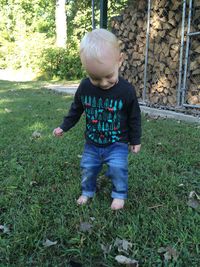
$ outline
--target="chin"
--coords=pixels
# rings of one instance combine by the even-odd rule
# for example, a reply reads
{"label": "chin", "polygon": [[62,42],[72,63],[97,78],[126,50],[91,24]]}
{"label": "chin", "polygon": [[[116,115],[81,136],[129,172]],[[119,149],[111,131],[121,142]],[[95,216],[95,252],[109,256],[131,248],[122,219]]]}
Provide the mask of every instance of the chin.
{"label": "chin", "polygon": [[99,87],[103,90],[107,90],[111,88],[113,86],[109,87],[105,87],[107,88]]}
{"label": "chin", "polygon": [[106,90],[107,90],[111,88],[115,85],[115,84],[116,83],[112,84],[106,87],[100,87],[101,89]]}

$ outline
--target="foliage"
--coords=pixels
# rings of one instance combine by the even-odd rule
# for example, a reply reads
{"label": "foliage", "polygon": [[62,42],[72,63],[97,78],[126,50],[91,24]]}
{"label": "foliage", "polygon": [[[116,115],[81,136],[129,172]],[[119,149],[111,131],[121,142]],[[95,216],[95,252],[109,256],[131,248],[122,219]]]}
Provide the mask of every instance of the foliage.
{"label": "foliage", "polygon": [[31,68],[35,71],[38,71],[38,67],[40,59],[43,49],[44,49],[51,45],[53,41],[54,31],[52,27],[54,25],[54,21],[53,17],[47,15],[51,14],[54,6],[51,0],[47,5],[46,1],[38,0],[31,1],[23,0],[10,0],[8,1],[0,1],[1,7],[0,13],[1,17],[0,28],[0,68],[12,68],[16,69],[21,68]]}
{"label": "foliage", "polygon": [[[92,13],[91,2],[90,0],[82,1],[75,1],[69,0],[66,5],[67,19],[67,34],[68,36],[67,51],[60,51],[53,47],[55,40],[55,7],[56,1],[54,0],[47,1],[43,0],[35,0],[31,1],[27,0],[0,0],[0,68],[31,68],[33,71],[38,72],[47,70],[49,76],[56,75],[61,78],[74,77],[80,77],[82,71],[79,65],[80,61],[78,58],[78,49],[80,40],[86,32],[92,30]],[[116,1],[108,1],[108,20],[113,16],[119,13],[127,4],[127,0],[118,0]],[[96,27],[99,27],[99,16],[100,18],[99,5],[100,1],[95,0],[95,11]],[[60,65],[56,67],[55,64],[50,70],[49,65],[52,60],[57,54],[59,58]],[[47,56],[47,51],[49,51],[51,55]],[[45,53],[45,59],[41,56]],[[61,56],[61,52],[65,53]],[[41,64],[41,62],[47,64]]]}
{"label": "foliage", "polygon": [[[82,1],[82,2],[75,1],[69,0],[68,2],[68,6],[67,10],[68,14],[68,46],[76,50],[78,49],[78,46],[81,39],[84,35],[85,33],[92,30],[92,13],[91,0]],[[127,6],[128,0],[118,0],[116,1],[108,1],[108,27],[110,27],[110,21],[113,16],[117,15]],[[94,1],[95,13],[95,24],[96,28],[100,28],[100,1],[96,0]]]}
{"label": "foliage", "polygon": [[[79,167],[84,141],[83,135],[85,126],[83,117],[78,124],[61,139],[57,139],[52,136],[52,131],[61,121],[71,104],[72,99],[69,95],[58,94],[41,88],[45,83],[22,83],[0,82],[0,184],[0,226],[0,266],[70,266],[69,261],[79,262],[88,267],[101,266],[115,267],[120,266],[114,258],[119,254],[138,260],[139,266],[198,267],[200,260],[199,248],[200,224],[200,213],[187,205],[189,193],[193,190],[199,194],[200,161],[199,136],[199,126],[194,124],[179,123],[172,120],[165,120],[143,117],[143,127],[142,150],[138,155],[129,155],[129,196],[124,211],[114,212],[110,209],[111,200],[110,193],[112,188],[110,183],[107,179],[100,183],[100,190],[88,206],[78,207],[75,200],[80,195],[80,171]],[[88,226],[83,232],[83,224]],[[38,132],[37,136],[32,134]]]}
{"label": "foliage", "polygon": [[5,68],[5,67],[9,68],[18,69],[23,68],[23,69],[27,68],[31,68],[32,70],[36,72],[38,71],[38,66],[40,65],[41,57],[42,53],[43,55],[43,50],[46,49],[52,44],[53,40],[49,38],[47,40],[46,35],[47,34],[41,33],[43,34],[36,32],[29,35],[27,34],[18,36],[15,42],[11,42],[5,41],[3,46],[0,49],[1,52],[3,57],[0,57],[0,68]]}
{"label": "foliage", "polygon": [[80,60],[78,53],[74,53],[74,54],[70,53],[67,49],[52,47],[51,48],[45,49],[43,52],[42,58],[40,63],[40,67],[43,72],[46,73],[49,78],[58,77],[62,79],[78,79],[82,77],[84,75]]}

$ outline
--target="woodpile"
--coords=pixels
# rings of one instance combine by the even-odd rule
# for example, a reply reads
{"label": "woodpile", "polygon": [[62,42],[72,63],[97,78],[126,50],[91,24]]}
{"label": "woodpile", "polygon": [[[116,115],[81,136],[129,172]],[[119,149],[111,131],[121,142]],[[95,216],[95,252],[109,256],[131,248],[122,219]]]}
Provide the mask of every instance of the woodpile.
{"label": "woodpile", "polygon": [[[155,104],[175,106],[176,104],[177,93],[179,74],[179,62],[181,39],[182,11],[182,0],[153,0],[151,7],[150,29],[149,36],[148,62],[147,73],[147,94],[146,98],[150,103]],[[113,31],[120,40],[121,48],[124,55],[124,60],[120,70],[123,77],[135,86],[139,98],[142,98],[144,83],[145,54],[146,46],[147,14],[147,0],[140,0],[129,5],[120,17],[114,17],[111,25]],[[198,77],[200,77],[200,39],[196,39],[192,45],[193,57],[190,63],[191,77],[189,89],[186,97],[189,104],[195,104],[200,102],[200,87],[198,87]],[[194,29],[191,30],[195,31],[200,31],[200,20]],[[200,17],[200,13],[196,13],[197,21]]]}

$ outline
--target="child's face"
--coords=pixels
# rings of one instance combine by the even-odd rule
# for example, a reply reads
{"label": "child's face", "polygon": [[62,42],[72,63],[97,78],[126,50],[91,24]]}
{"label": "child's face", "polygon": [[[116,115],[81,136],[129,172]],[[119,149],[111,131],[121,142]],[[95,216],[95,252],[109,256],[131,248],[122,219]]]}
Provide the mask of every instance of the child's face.
{"label": "child's face", "polygon": [[118,81],[119,70],[120,64],[121,66],[122,59],[121,55],[119,55],[114,51],[105,50],[102,54],[102,58],[100,62],[96,59],[87,59],[83,56],[81,59],[84,67],[88,74],[90,80],[92,84],[105,90],[109,89],[115,85]]}

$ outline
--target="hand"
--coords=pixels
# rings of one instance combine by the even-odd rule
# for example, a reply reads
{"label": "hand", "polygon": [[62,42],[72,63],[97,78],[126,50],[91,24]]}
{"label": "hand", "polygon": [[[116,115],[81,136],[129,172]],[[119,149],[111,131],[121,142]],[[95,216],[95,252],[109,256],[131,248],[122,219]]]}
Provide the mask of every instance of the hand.
{"label": "hand", "polygon": [[64,131],[59,127],[57,129],[56,127],[53,131],[53,135],[57,137],[61,137],[63,135]]}
{"label": "hand", "polygon": [[130,145],[130,148],[131,152],[136,154],[140,151],[141,147],[141,144],[137,145]]}

